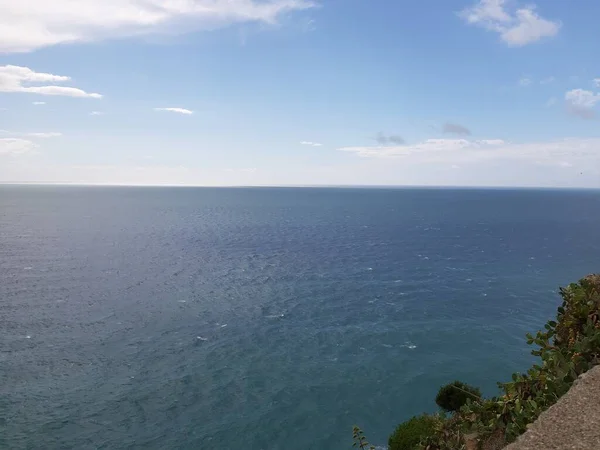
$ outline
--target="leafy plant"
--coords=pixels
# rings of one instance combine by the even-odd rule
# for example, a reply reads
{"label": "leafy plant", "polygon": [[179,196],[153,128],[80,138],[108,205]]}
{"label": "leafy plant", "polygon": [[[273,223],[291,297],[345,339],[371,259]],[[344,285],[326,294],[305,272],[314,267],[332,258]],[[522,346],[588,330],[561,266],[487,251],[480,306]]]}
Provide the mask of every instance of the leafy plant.
{"label": "leafy plant", "polygon": [[375,450],[375,446],[371,445],[367,440],[362,430],[357,426],[353,426],[353,447],[356,447],[362,450],[368,449],[369,450]]}
{"label": "leafy plant", "polygon": [[426,438],[434,434],[439,419],[435,416],[427,415],[425,414],[420,416],[416,416],[398,426],[394,432],[389,438],[388,442],[389,450],[413,450]]}
{"label": "leafy plant", "polygon": [[421,448],[428,450],[464,449],[465,435],[476,434],[480,443],[500,437],[503,443],[512,441],[526,430],[528,425],[537,419],[541,413],[552,405],[568,391],[578,376],[600,363],[600,275],[591,275],[560,290],[563,301],[557,312],[557,320],[548,322],[542,331],[538,331],[535,336],[527,334],[527,343],[538,347],[531,353],[541,359],[525,373],[512,374],[512,380],[506,383],[498,383],[503,395],[489,399],[468,398],[465,403],[453,416],[437,427],[436,432],[421,444]]}
{"label": "leafy plant", "polygon": [[481,397],[481,393],[479,389],[459,381],[455,381],[453,382],[441,387],[435,399],[437,405],[448,412],[458,411],[462,406],[466,404],[468,399],[475,400],[479,400]]}

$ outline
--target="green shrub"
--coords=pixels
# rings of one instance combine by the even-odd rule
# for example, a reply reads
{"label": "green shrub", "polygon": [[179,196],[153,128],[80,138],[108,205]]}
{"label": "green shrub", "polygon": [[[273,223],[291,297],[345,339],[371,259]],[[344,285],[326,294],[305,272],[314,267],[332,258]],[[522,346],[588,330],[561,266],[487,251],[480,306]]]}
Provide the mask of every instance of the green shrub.
{"label": "green shrub", "polygon": [[353,426],[353,446],[361,450],[375,450],[375,446],[371,445],[367,440],[363,431],[357,426]]}
{"label": "green shrub", "polygon": [[514,373],[511,381],[499,384],[501,395],[490,399],[475,400],[464,405],[449,418],[436,426],[436,431],[422,442],[422,448],[429,450],[451,450],[464,447],[465,436],[475,434],[481,442],[487,442],[491,439],[499,440],[502,444],[513,441],[521,434],[527,430],[527,426],[538,418],[540,414],[551,406],[570,389],[577,377],[596,365],[600,364],[600,275],[590,275],[560,290],[563,303],[558,309],[556,319],[546,323],[543,331],[527,335],[527,342],[536,346],[532,353],[540,359],[525,373]]}
{"label": "green shrub", "polygon": [[458,411],[462,406],[466,404],[468,399],[472,401],[477,400],[481,398],[481,393],[479,389],[459,381],[455,381],[453,382],[441,387],[435,399],[436,404],[446,411],[451,412]]}
{"label": "green shrub", "polygon": [[419,444],[423,440],[434,433],[437,421],[437,417],[425,414],[420,416],[416,416],[398,426],[392,435],[389,437],[388,442],[389,450],[414,450]]}

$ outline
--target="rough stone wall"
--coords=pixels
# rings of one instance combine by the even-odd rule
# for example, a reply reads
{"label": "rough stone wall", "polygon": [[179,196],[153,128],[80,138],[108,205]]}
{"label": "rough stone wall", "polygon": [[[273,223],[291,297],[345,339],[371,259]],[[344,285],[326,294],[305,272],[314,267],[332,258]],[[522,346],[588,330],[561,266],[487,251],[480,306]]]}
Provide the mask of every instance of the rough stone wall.
{"label": "rough stone wall", "polygon": [[507,450],[600,450],[600,366],[596,366],[580,377],[566,395],[560,398],[558,402],[542,414],[518,440],[504,449]]}

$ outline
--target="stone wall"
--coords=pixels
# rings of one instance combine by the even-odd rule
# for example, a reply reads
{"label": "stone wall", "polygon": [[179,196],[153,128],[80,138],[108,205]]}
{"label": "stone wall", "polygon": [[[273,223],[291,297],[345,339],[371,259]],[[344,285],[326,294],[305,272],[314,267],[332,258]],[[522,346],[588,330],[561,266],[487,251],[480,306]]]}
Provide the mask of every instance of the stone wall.
{"label": "stone wall", "polygon": [[558,402],[542,414],[516,442],[508,446],[504,450],[600,450],[600,366],[596,366],[578,379],[568,393],[561,397]]}

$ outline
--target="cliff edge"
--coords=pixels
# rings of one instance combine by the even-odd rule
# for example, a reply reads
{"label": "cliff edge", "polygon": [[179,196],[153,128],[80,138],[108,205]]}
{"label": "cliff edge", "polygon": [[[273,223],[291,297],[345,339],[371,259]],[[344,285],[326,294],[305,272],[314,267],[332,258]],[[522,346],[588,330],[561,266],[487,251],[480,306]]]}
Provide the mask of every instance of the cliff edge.
{"label": "cliff edge", "polygon": [[600,449],[600,366],[597,366],[580,376],[571,389],[533,423],[524,434],[504,450],[595,450]]}

